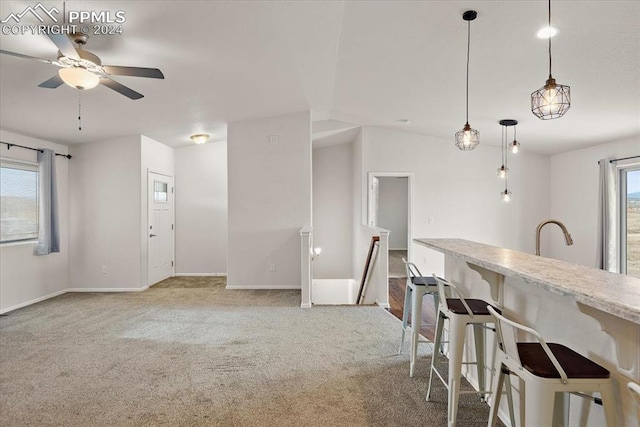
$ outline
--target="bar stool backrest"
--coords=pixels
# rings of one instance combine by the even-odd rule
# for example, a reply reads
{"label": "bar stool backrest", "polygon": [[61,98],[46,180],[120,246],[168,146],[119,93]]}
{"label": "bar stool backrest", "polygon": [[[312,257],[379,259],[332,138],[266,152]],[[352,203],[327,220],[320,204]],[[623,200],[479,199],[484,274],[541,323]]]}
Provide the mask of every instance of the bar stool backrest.
{"label": "bar stool backrest", "polygon": [[517,331],[521,330],[534,337],[540,344],[554,366],[560,375],[562,383],[567,383],[567,376],[554,354],[551,351],[547,344],[537,331],[506,318],[500,314],[490,305],[488,305],[488,311],[493,315],[496,320],[497,338],[502,350],[508,357],[517,362],[520,367],[524,369],[519,355],[517,343]]}
{"label": "bar stool backrest", "polygon": [[402,260],[405,264],[407,276],[410,281],[411,278],[418,277],[422,277],[422,275],[419,270],[417,266],[413,263],[412,262],[408,262],[405,258],[402,258]]}

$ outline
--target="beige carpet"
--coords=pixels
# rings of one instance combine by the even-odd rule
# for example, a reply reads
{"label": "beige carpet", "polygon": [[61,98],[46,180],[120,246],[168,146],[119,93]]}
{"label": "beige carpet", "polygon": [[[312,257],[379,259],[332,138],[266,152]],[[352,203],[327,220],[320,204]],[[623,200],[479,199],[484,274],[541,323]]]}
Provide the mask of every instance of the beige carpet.
{"label": "beige carpet", "polygon": [[[191,288],[175,285],[153,288],[141,293],[93,293],[67,294],[0,316],[0,425],[13,426],[445,426],[446,391],[438,384],[431,403],[424,402],[428,356],[422,352],[417,377],[408,378],[408,354],[396,355],[400,334],[400,321],[377,307],[319,307],[299,309],[299,291],[274,290],[256,291],[225,290],[221,284]],[[474,396],[463,396],[459,413],[459,426],[485,426],[489,408]]]}

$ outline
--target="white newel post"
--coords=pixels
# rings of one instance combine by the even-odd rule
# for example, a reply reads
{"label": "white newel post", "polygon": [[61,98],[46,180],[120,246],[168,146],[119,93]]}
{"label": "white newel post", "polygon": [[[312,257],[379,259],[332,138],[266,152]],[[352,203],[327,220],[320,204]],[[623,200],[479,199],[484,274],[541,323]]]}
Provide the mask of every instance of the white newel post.
{"label": "white newel post", "polygon": [[300,230],[301,242],[301,308],[310,308],[311,306],[312,267],[312,227],[305,227]]}
{"label": "white newel post", "polygon": [[389,286],[388,266],[389,244],[389,230],[378,229],[379,236],[380,238],[377,259],[378,278],[377,293],[377,303],[381,308],[390,309],[389,298]]}

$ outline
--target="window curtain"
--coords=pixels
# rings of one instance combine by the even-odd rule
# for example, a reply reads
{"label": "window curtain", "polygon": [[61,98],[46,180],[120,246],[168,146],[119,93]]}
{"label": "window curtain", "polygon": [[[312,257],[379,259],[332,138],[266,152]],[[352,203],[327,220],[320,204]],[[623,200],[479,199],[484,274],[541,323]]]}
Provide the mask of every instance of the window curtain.
{"label": "window curtain", "polygon": [[600,169],[599,176],[599,196],[598,219],[597,242],[597,254],[596,267],[612,272],[618,272],[617,253],[617,199],[616,176],[616,166],[608,159],[600,159],[599,164]]}
{"label": "window curtain", "polygon": [[55,151],[48,149],[40,149],[37,154],[38,168],[39,210],[39,232],[38,239],[35,250],[35,255],[45,255],[55,252],[59,252],[59,221],[55,163]]}

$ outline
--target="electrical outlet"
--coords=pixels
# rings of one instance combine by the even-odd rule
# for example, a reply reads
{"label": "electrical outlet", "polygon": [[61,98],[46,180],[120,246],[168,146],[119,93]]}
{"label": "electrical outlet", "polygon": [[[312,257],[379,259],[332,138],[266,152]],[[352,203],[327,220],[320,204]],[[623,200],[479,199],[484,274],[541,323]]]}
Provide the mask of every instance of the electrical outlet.
{"label": "electrical outlet", "polygon": [[268,140],[270,144],[274,144],[279,142],[279,136],[277,135],[269,135],[269,139]]}
{"label": "electrical outlet", "polygon": [[276,265],[274,264],[270,264],[270,270],[271,272],[275,272],[276,270]]}
{"label": "electrical outlet", "polygon": [[107,274],[108,272],[107,266],[104,266],[104,264],[101,268],[101,273],[103,274]]}

